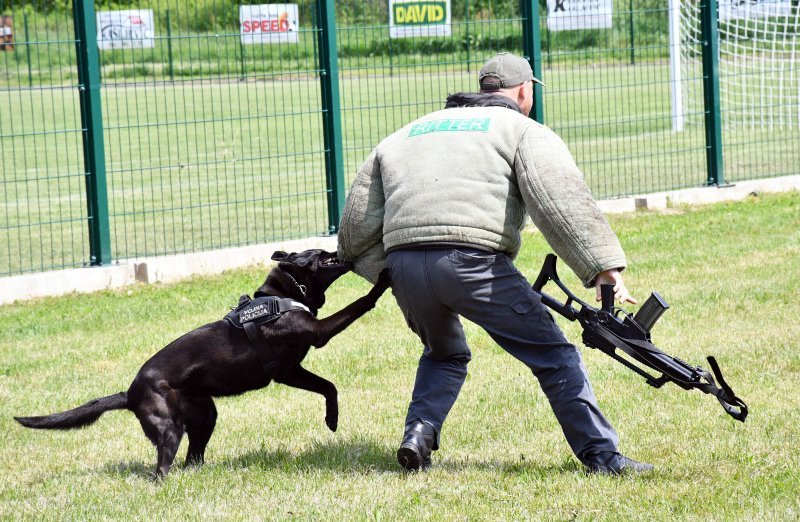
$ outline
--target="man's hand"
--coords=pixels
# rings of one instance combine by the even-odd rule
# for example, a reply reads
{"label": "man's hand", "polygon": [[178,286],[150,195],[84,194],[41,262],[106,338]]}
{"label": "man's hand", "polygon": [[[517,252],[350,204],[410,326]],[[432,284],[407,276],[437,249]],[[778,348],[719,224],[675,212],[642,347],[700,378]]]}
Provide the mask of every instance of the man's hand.
{"label": "man's hand", "polygon": [[621,303],[627,302],[633,304],[637,304],[637,300],[630,295],[624,283],[621,273],[616,269],[600,272],[595,279],[596,297],[597,302],[601,302],[601,284],[614,284],[614,293],[615,299]]}

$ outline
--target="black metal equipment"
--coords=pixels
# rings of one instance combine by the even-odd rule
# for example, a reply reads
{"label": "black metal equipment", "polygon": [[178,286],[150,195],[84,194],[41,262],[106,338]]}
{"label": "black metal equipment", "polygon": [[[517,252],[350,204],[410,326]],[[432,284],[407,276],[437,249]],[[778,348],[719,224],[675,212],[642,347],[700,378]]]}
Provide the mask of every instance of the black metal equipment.
{"label": "black metal equipment", "polygon": [[[687,390],[696,389],[715,396],[728,414],[735,419],[744,422],[748,412],[746,404],[734,394],[723,378],[717,362],[712,355],[707,358],[714,375],[699,367],[691,365],[658,349],[651,341],[650,331],[658,319],[669,307],[661,296],[654,292],[635,315],[628,314],[623,310],[614,306],[614,290],[611,284],[601,286],[602,307],[597,309],[580,300],[560,281],[556,269],[557,256],[549,253],[532,288],[540,293],[543,304],[571,321],[577,320],[583,328],[582,338],[586,346],[600,350],[645,378],[647,383],[657,388],[670,381]],[[541,290],[548,281],[553,281],[567,296],[566,302],[562,303]],[[619,350],[635,361],[662,374],[657,378],[619,354]],[[573,303],[580,305],[580,309],[573,308]]]}

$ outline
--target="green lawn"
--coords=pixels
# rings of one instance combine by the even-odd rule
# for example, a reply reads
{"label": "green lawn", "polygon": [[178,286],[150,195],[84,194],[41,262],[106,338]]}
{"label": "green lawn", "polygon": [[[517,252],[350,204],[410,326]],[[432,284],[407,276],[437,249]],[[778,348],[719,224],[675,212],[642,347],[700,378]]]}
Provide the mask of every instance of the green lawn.
{"label": "green lawn", "polygon": [[[620,433],[623,452],[657,466],[654,474],[641,478],[586,476],[571,454],[544,397],[530,373],[472,324],[465,325],[474,356],[469,377],[442,434],[442,446],[429,473],[405,475],[394,461],[420,348],[389,293],[379,306],[321,350],[310,353],[304,365],[338,385],[342,413],[337,434],[325,428],[323,398],[278,385],[237,397],[218,400],[219,420],[202,469],[176,470],[161,484],[148,479],[156,455],[131,413],[110,411],[89,429],[61,433],[24,430],[11,417],[59,411],[126,388],[144,360],[180,334],[224,315],[241,293],[253,291],[262,281],[267,266],[169,285],[136,286],[125,290],[38,300],[0,308],[0,519],[280,519],[591,520],[797,520],[800,515],[800,430],[800,322],[800,193],[754,197],[742,202],[617,216],[611,220],[630,259],[625,281],[640,300],[656,288],[672,306],[653,331],[656,343],[667,352],[703,366],[706,355],[715,354],[732,388],[750,405],[751,415],[744,425],[731,420],[712,397],[668,385],[658,390],[601,353],[584,348],[584,357],[603,410]],[[323,314],[330,314],[367,291],[369,285],[351,273],[333,285]],[[548,249],[539,234],[527,233],[517,266],[533,279]],[[564,324],[570,339],[580,338],[574,324]],[[571,274],[566,283],[588,299]]]}

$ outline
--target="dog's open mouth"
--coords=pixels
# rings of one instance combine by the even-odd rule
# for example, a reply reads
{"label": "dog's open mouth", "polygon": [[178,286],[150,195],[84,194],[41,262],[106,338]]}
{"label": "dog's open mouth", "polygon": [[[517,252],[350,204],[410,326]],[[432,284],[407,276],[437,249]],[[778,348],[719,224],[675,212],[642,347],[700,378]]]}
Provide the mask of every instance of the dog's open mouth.
{"label": "dog's open mouth", "polygon": [[321,260],[321,265],[326,267],[330,266],[334,266],[339,265],[344,263],[337,258],[339,257],[334,256],[332,257],[326,258]]}

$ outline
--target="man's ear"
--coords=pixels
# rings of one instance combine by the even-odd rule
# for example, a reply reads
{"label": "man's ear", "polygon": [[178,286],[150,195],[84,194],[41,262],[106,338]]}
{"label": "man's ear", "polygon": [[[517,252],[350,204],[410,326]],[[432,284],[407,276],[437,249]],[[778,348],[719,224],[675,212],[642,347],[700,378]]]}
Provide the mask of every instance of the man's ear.
{"label": "man's ear", "polygon": [[518,86],[517,91],[517,102],[520,106],[525,99],[526,95],[526,83],[528,82],[524,82]]}
{"label": "man's ear", "polygon": [[275,251],[272,255],[271,259],[277,261],[283,260],[289,256],[290,255],[283,251]]}

